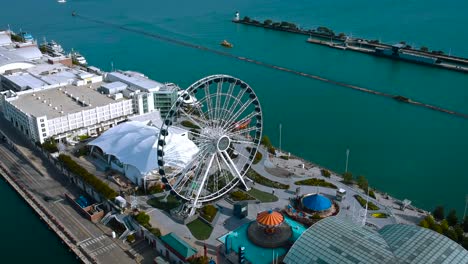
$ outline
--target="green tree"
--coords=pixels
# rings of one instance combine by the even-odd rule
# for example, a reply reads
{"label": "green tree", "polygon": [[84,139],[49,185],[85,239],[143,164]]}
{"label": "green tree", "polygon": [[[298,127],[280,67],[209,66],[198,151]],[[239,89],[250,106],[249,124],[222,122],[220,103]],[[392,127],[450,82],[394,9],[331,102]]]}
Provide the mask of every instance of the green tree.
{"label": "green tree", "polygon": [[338,36],[340,38],[342,38],[346,37],[345,33],[339,33]]}
{"label": "green tree", "polygon": [[468,215],[466,216],[465,217],[463,223],[463,228],[464,232],[468,232]]}
{"label": "green tree", "polygon": [[449,228],[448,221],[445,219],[441,221],[440,225],[442,229],[442,233],[443,232],[445,233]]}
{"label": "green tree", "polygon": [[368,187],[368,182],[366,178],[365,177],[365,176],[360,175],[357,179],[357,183],[359,187],[367,193]]}
{"label": "green tree", "polygon": [[460,225],[456,225],[454,228],[455,233],[457,234],[458,242],[461,243],[463,242],[464,231],[462,227]]}
{"label": "green tree", "polygon": [[140,212],[135,216],[135,220],[140,224],[144,226],[149,226],[150,216],[144,212]]}
{"label": "green tree", "polygon": [[456,212],[456,210],[452,209],[447,216],[447,221],[450,226],[455,226],[458,222],[458,218]]}
{"label": "green tree", "polygon": [[346,184],[351,184],[353,181],[353,177],[351,173],[349,172],[347,172],[343,174],[343,182]]}
{"label": "green tree", "polygon": [[271,142],[268,136],[264,135],[261,140],[261,144],[268,148],[268,147],[272,146]]}
{"label": "green tree", "polygon": [[433,214],[434,218],[439,221],[443,219],[444,219],[445,215],[444,211],[444,207],[442,206],[437,206],[434,211]]}
{"label": "green tree", "polygon": [[267,20],[264,20],[263,24],[267,26],[269,26],[274,22],[270,19],[265,19]]}
{"label": "green tree", "polygon": [[442,233],[446,236],[452,240],[458,242],[458,237],[456,232],[453,229],[449,229]]}
{"label": "green tree", "polygon": [[246,15],[243,19],[244,22],[249,22],[252,20],[247,16]]}
{"label": "green tree", "polygon": [[420,221],[419,226],[423,227],[424,228],[429,228],[429,224],[426,219],[424,219]]}
{"label": "green tree", "polygon": [[438,233],[442,234],[443,232],[441,226],[439,224],[435,224],[431,229]]}

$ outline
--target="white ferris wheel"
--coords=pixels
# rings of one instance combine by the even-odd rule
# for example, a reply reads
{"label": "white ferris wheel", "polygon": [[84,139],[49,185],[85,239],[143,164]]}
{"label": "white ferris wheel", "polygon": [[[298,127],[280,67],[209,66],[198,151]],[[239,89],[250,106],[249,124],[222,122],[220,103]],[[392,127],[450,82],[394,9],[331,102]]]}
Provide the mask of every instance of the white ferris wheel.
{"label": "white ferris wheel", "polygon": [[[262,134],[262,112],[258,98],[250,86],[239,79],[226,75],[212,75],[199,80],[180,93],[179,97],[163,121],[158,141],[158,158],[159,172],[166,187],[173,194],[186,201],[190,209],[189,215],[193,215],[202,203],[214,200],[223,196],[240,182],[245,189],[249,189],[246,183],[246,174],[254,159]],[[196,146],[197,151],[186,163],[180,164],[173,160],[178,158],[171,155],[171,149],[167,142],[170,138],[172,131],[181,130],[187,131],[188,137]]]}

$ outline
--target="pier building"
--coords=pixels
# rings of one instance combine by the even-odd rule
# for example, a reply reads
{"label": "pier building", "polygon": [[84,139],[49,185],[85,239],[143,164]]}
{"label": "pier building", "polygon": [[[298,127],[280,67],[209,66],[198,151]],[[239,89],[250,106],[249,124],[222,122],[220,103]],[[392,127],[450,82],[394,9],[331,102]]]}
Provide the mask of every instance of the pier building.
{"label": "pier building", "polygon": [[321,220],[305,231],[293,245],[283,260],[285,264],[332,263],[446,263],[468,263],[468,252],[460,245],[445,236],[428,229],[413,225],[394,224],[388,225],[377,231],[368,227],[359,225],[345,218],[333,216]]}
{"label": "pier building", "polygon": [[[129,121],[111,128],[95,139],[88,144],[91,148],[91,155],[99,158],[106,163],[109,167],[122,173],[130,180],[137,185],[142,185],[146,187],[146,180],[159,180],[160,177],[158,173],[157,151],[160,124],[146,121]],[[198,147],[189,139],[187,131],[177,128],[171,128],[169,131],[169,136],[167,141],[166,164],[170,166],[185,166],[198,151]]]}
{"label": "pier building", "polygon": [[144,114],[158,110],[163,118],[168,112],[178,96],[177,92],[180,89],[175,85],[171,83],[161,83],[150,79],[144,75],[144,74],[132,71],[118,71],[107,73],[105,77],[106,81],[112,82],[113,87],[104,90],[109,93],[122,93],[124,96],[133,100],[134,110],[136,114]]}

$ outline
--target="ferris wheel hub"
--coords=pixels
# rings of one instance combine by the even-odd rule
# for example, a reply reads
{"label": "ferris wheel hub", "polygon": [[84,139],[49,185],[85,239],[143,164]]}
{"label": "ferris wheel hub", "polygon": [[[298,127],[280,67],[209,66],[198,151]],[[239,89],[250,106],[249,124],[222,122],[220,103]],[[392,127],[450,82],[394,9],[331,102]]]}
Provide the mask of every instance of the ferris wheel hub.
{"label": "ferris wheel hub", "polygon": [[219,152],[223,152],[228,150],[231,141],[229,137],[225,135],[224,135],[220,137],[217,143],[217,149]]}

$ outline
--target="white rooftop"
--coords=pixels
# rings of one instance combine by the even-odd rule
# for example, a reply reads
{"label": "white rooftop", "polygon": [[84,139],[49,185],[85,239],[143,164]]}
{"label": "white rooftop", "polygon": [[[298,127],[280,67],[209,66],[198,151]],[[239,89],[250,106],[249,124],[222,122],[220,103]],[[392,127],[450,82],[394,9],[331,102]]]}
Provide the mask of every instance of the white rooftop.
{"label": "white rooftop", "polygon": [[[90,109],[98,106],[102,106],[121,100],[115,100],[99,93],[96,88],[100,86],[100,82],[92,85],[92,89],[87,86],[76,86],[70,85],[60,88],[52,88],[39,91],[19,94],[17,99],[9,102],[25,112],[34,116],[42,116],[46,115],[49,119],[58,117],[64,115]],[[78,97],[80,101],[84,101],[92,105],[84,106],[69,96]],[[63,114],[59,112],[61,111],[65,112]]]}
{"label": "white rooftop", "polygon": [[12,43],[10,35],[5,31],[0,31],[0,46],[10,45]]}
{"label": "white rooftop", "polygon": [[[145,122],[133,121],[129,121],[111,128],[96,139],[87,144],[97,146],[102,149],[104,153],[112,155],[118,158],[122,163],[131,165],[137,168],[143,176],[158,168],[157,159],[157,145],[159,134],[159,128],[152,126],[148,126]],[[198,147],[187,137],[186,133],[181,134],[173,132],[170,128],[169,134],[166,138],[165,155],[165,161],[168,166],[185,166],[198,152]]]}
{"label": "white rooftop", "polygon": [[164,87],[164,84],[158,82],[153,80],[149,79],[143,75],[135,72],[110,72],[111,73],[108,73],[106,79],[107,77],[109,81],[119,81],[128,84],[129,86],[146,91],[157,91],[163,87]]}
{"label": "white rooftop", "polygon": [[17,73],[9,75],[4,75],[4,78],[9,80],[9,81],[14,83],[20,87],[23,89],[21,90],[30,89],[34,89],[43,87],[48,85],[49,84],[37,78],[26,72],[19,72],[21,73]]}

